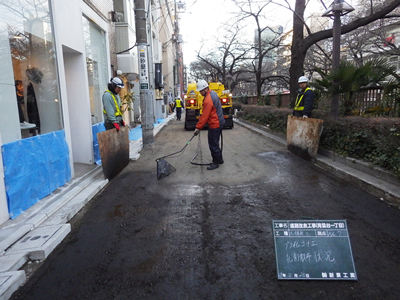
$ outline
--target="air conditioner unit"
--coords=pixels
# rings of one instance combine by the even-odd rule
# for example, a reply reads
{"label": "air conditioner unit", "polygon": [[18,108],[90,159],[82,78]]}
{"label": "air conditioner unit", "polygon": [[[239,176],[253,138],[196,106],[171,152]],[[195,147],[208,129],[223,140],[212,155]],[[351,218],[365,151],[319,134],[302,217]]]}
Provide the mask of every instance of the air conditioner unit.
{"label": "air conditioner unit", "polygon": [[124,17],[123,13],[119,12],[112,11],[110,12],[111,16],[112,22],[123,22]]}

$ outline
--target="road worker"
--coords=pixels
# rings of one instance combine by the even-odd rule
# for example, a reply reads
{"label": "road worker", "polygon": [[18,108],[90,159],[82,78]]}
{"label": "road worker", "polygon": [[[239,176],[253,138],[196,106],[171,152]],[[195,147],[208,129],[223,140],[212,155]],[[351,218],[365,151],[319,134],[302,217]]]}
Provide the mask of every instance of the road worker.
{"label": "road worker", "polygon": [[103,111],[105,123],[104,122],[106,130],[109,130],[115,128],[119,131],[121,126],[125,126],[125,122],[123,120],[123,115],[121,109],[121,99],[119,93],[124,86],[122,79],[118,77],[113,77],[115,78],[111,78],[110,82],[108,85],[108,90],[105,91],[102,97],[103,107],[104,107]]}
{"label": "road worker", "polygon": [[181,120],[182,110],[184,107],[184,106],[183,102],[179,96],[178,95],[175,99],[175,103],[174,107],[175,105],[177,120],[179,121]]}
{"label": "road worker", "polygon": [[298,80],[299,87],[298,94],[296,98],[295,105],[293,113],[293,116],[306,118],[311,117],[311,112],[313,108],[314,94],[313,90],[308,87],[308,78],[304,76],[300,76]]}
{"label": "road worker", "polygon": [[223,164],[222,151],[219,144],[220,138],[225,121],[221,104],[220,99],[218,95],[215,91],[210,90],[208,83],[204,80],[200,80],[197,84],[197,89],[204,98],[203,103],[203,110],[195,129],[194,135],[198,135],[200,131],[207,122],[208,124],[208,142],[211,155],[213,159],[212,164],[206,168],[209,170],[213,170],[219,167],[220,164]]}

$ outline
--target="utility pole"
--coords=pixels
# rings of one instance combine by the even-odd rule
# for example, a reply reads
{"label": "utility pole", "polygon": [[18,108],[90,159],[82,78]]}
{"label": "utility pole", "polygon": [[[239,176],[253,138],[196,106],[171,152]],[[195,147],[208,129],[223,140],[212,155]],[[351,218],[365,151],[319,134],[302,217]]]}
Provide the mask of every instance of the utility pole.
{"label": "utility pole", "polygon": [[[340,62],[340,53],[341,19],[341,12],[340,10],[336,10],[332,13],[334,13],[333,36],[333,43],[332,64],[332,68],[335,69],[339,68]],[[331,115],[335,117],[339,117],[339,94],[334,94],[331,103]],[[337,85],[337,81],[332,84]],[[335,2],[335,3],[339,0],[336,0]]]}
{"label": "utility pole", "polygon": [[181,50],[181,42],[179,32],[179,21],[178,8],[176,0],[174,2],[175,19],[174,28],[175,43],[176,49],[176,67],[177,83],[177,87],[176,96],[182,97],[183,86],[182,69],[181,59],[182,55]]}
{"label": "utility pole", "polygon": [[148,57],[150,44],[149,46],[147,36],[147,18],[146,5],[145,7],[146,0],[135,0],[134,2],[136,37],[138,48],[138,63],[139,67],[140,97],[141,116],[142,132],[142,141],[144,146],[154,144],[154,135],[153,131],[154,127],[154,114],[152,94],[149,89],[150,88],[149,63]]}
{"label": "utility pole", "polygon": [[[340,65],[340,50],[341,28],[341,16],[346,14],[354,10],[354,8],[348,4],[343,0],[334,0],[330,7],[324,12],[323,17],[334,17],[333,30],[333,40],[332,63],[332,69],[337,69]],[[332,98],[331,105],[331,114],[334,118],[339,116],[339,94],[334,94]],[[337,85],[337,82],[333,82],[332,85]]]}

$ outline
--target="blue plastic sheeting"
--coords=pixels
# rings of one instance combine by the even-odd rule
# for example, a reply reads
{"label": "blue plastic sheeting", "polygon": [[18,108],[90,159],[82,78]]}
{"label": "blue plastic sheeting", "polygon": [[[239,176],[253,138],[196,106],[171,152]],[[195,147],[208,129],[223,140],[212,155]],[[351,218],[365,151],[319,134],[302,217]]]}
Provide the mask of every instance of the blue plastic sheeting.
{"label": "blue plastic sheeting", "polygon": [[93,140],[94,159],[96,164],[99,165],[101,165],[101,159],[98,141],[97,134],[97,133],[102,132],[106,130],[103,122],[101,123],[99,123],[92,126]]}
{"label": "blue plastic sheeting", "polygon": [[[130,130],[129,135],[129,140],[131,141],[135,141],[140,139],[141,137],[142,139],[142,129],[141,125]],[[161,123],[165,121],[165,119],[157,119],[157,123],[154,123],[154,127],[156,127],[161,124]]]}
{"label": "blue plastic sheeting", "polygon": [[141,137],[142,139],[142,130],[141,126],[138,126],[130,130],[129,135],[129,140],[131,141],[135,141],[140,139]]}
{"label": "blue plastic sheeting", "polygon": [[71,180],[71,173],[69,157],[69,150],[65,138],[65,133],[63,130],[20,140],[2,145],[5,181],[8,205],[10,218],[13,219],[37,202],[50,194],[59,187]]}

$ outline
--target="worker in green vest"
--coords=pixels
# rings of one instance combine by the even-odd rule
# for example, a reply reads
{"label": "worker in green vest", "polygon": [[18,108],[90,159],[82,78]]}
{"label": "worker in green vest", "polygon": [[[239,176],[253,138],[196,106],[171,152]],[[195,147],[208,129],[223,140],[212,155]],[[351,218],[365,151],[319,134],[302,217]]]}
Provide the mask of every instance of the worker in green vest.
{"label": "worker in green vest", "polygon": [[108,90],[105,91],[102,97],[103,107],[104,107],[103,111],[104,117],[104,123],[106,130],[114,129],[115,127],[119,131],[121,126],[125,126],[125,122],[123,120],[123,115],[121,111],[121,99],[119,93],[124,86],[122,79],[118,77],[113,77],[115,78],[111,78],[110,82],[108,85]]}
{"label": "worker in green vest", "polygon": [[179,96],[178,95],[175,99],[175,104],[177,120],[180,121],[181,119],[182,110],[184,107],[184,106],[183,102]]}
{"label": "worker in green vest", "polygon": [[293,110],[293,115],[297,117],[301,117],[306,118],[311,117],[311,112],[313,108],[314,94],[313,90],[311,90],[308,86],[308,78],[304,76],[301,76],[298,80],[299,88],[297,97],[295,103],[294,112]]}

